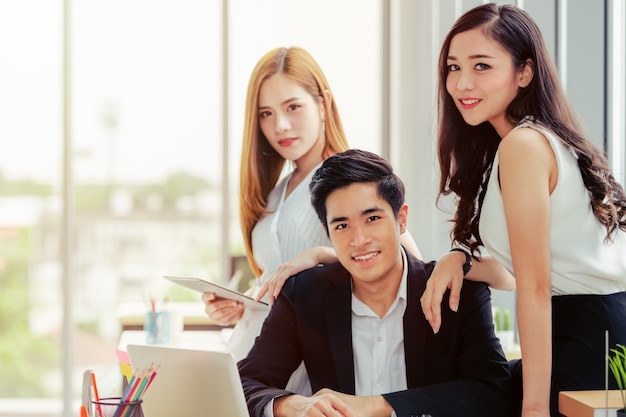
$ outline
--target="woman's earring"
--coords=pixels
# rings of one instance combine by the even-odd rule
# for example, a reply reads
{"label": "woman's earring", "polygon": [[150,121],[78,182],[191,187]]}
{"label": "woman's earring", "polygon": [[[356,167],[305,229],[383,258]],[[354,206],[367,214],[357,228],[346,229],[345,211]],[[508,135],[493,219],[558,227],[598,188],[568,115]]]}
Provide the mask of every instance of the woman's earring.
{"label": "woman's earring", "polygon": [[322,133],[325,134],[325,121],[326,120],[322,119]]}

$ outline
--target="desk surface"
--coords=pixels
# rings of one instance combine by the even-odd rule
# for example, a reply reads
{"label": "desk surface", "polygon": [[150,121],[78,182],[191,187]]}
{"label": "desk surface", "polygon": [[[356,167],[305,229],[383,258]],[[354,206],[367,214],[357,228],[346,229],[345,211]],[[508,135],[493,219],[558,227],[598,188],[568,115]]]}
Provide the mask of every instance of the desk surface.
{"label": "desk surface", "polygon": [[[205,330],[184,331],[180,333],[178,340],[174,340],[169,344],[163,346],[175,347],[188,349],[207,350],[224,350],[231,333],[233,329],[225,329],[221,330]],[[146,332],[139,330],[128,330],[122,332],[118,345],[118,349],[126,352],[128,344],[147,344],[146,339]]]}
{"label": "desk surface", "polygon": [[[615,410],[623,408],[621,393],[617,390],[609,390],[608,392],[603,390],[591,390],[587,391],[563,391],[559,393],[559,412],[568,417],[584,417],[605,416],[608,402],[608,410]],[[614,412],[609,412],[608,415],[615,416]]]}

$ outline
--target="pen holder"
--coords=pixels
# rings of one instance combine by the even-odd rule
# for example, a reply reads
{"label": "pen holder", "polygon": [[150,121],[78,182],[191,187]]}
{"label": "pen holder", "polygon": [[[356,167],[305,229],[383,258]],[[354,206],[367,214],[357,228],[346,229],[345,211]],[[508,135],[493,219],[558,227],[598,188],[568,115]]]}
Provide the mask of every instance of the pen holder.
{"label": "pen holder", "polygon": [[147,344],[156,345],[160,345],[169,344],[171,341],[171,336],[170,332],[171,328],[171,315],[169,311],[150,311],[146,313],[144,324],[144,330],[146,333],[146,340]]}
{"label": "pen holder", "polygon": [[92,415],[98,417],[144,417],[141,405],[142,401],[141,399],[133,402],[121,402],[121,397],[112,397],[110,398],[104,398],[99,401],[92,400],[95,411]]}

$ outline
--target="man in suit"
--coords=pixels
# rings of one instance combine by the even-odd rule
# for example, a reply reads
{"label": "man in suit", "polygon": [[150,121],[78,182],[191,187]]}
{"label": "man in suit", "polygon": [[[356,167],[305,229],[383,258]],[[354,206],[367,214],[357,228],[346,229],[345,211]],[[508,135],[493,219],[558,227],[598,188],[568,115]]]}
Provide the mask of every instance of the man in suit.
{"label": "man in suit", "polygon": [[[502,417],[509,415],[511,383],[506,360],[493,330],[489,289],[484,283],[465,282],[461,292],[463,301],[457,313],[442,307],[442,328],[434,335],[421,310],[420,299],[434,264],[421,262],[405,251],[400,244],[400,235],[406,228],[408,208],[404,201],[404,185],[383,158],[365,151],[350,150],[328,158],[314,175],[310,187],[313,205],[335,249],[339,262],[304,271],[286,282],[249,354],[238,365],[249,410],[253,417],[310,416],[460,416]],[[309,398],[283,390],[292,373],[301,362],[305,363],[314,394]]]}

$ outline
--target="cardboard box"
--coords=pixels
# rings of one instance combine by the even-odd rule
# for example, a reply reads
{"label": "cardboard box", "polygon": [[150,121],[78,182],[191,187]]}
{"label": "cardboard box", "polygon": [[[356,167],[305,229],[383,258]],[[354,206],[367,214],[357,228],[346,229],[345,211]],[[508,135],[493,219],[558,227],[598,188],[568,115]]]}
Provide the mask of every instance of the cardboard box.
{"label": "cardboard box", "polygon": [[594,390],[590,391],[564,391],[559,393],[559,412],[568,417],[615,417],[615,410],[622,409],[623,405],[620,391],[616,390],[612,390],[608,391],[608,413],[607,410],[607,392],[603,390]]}

